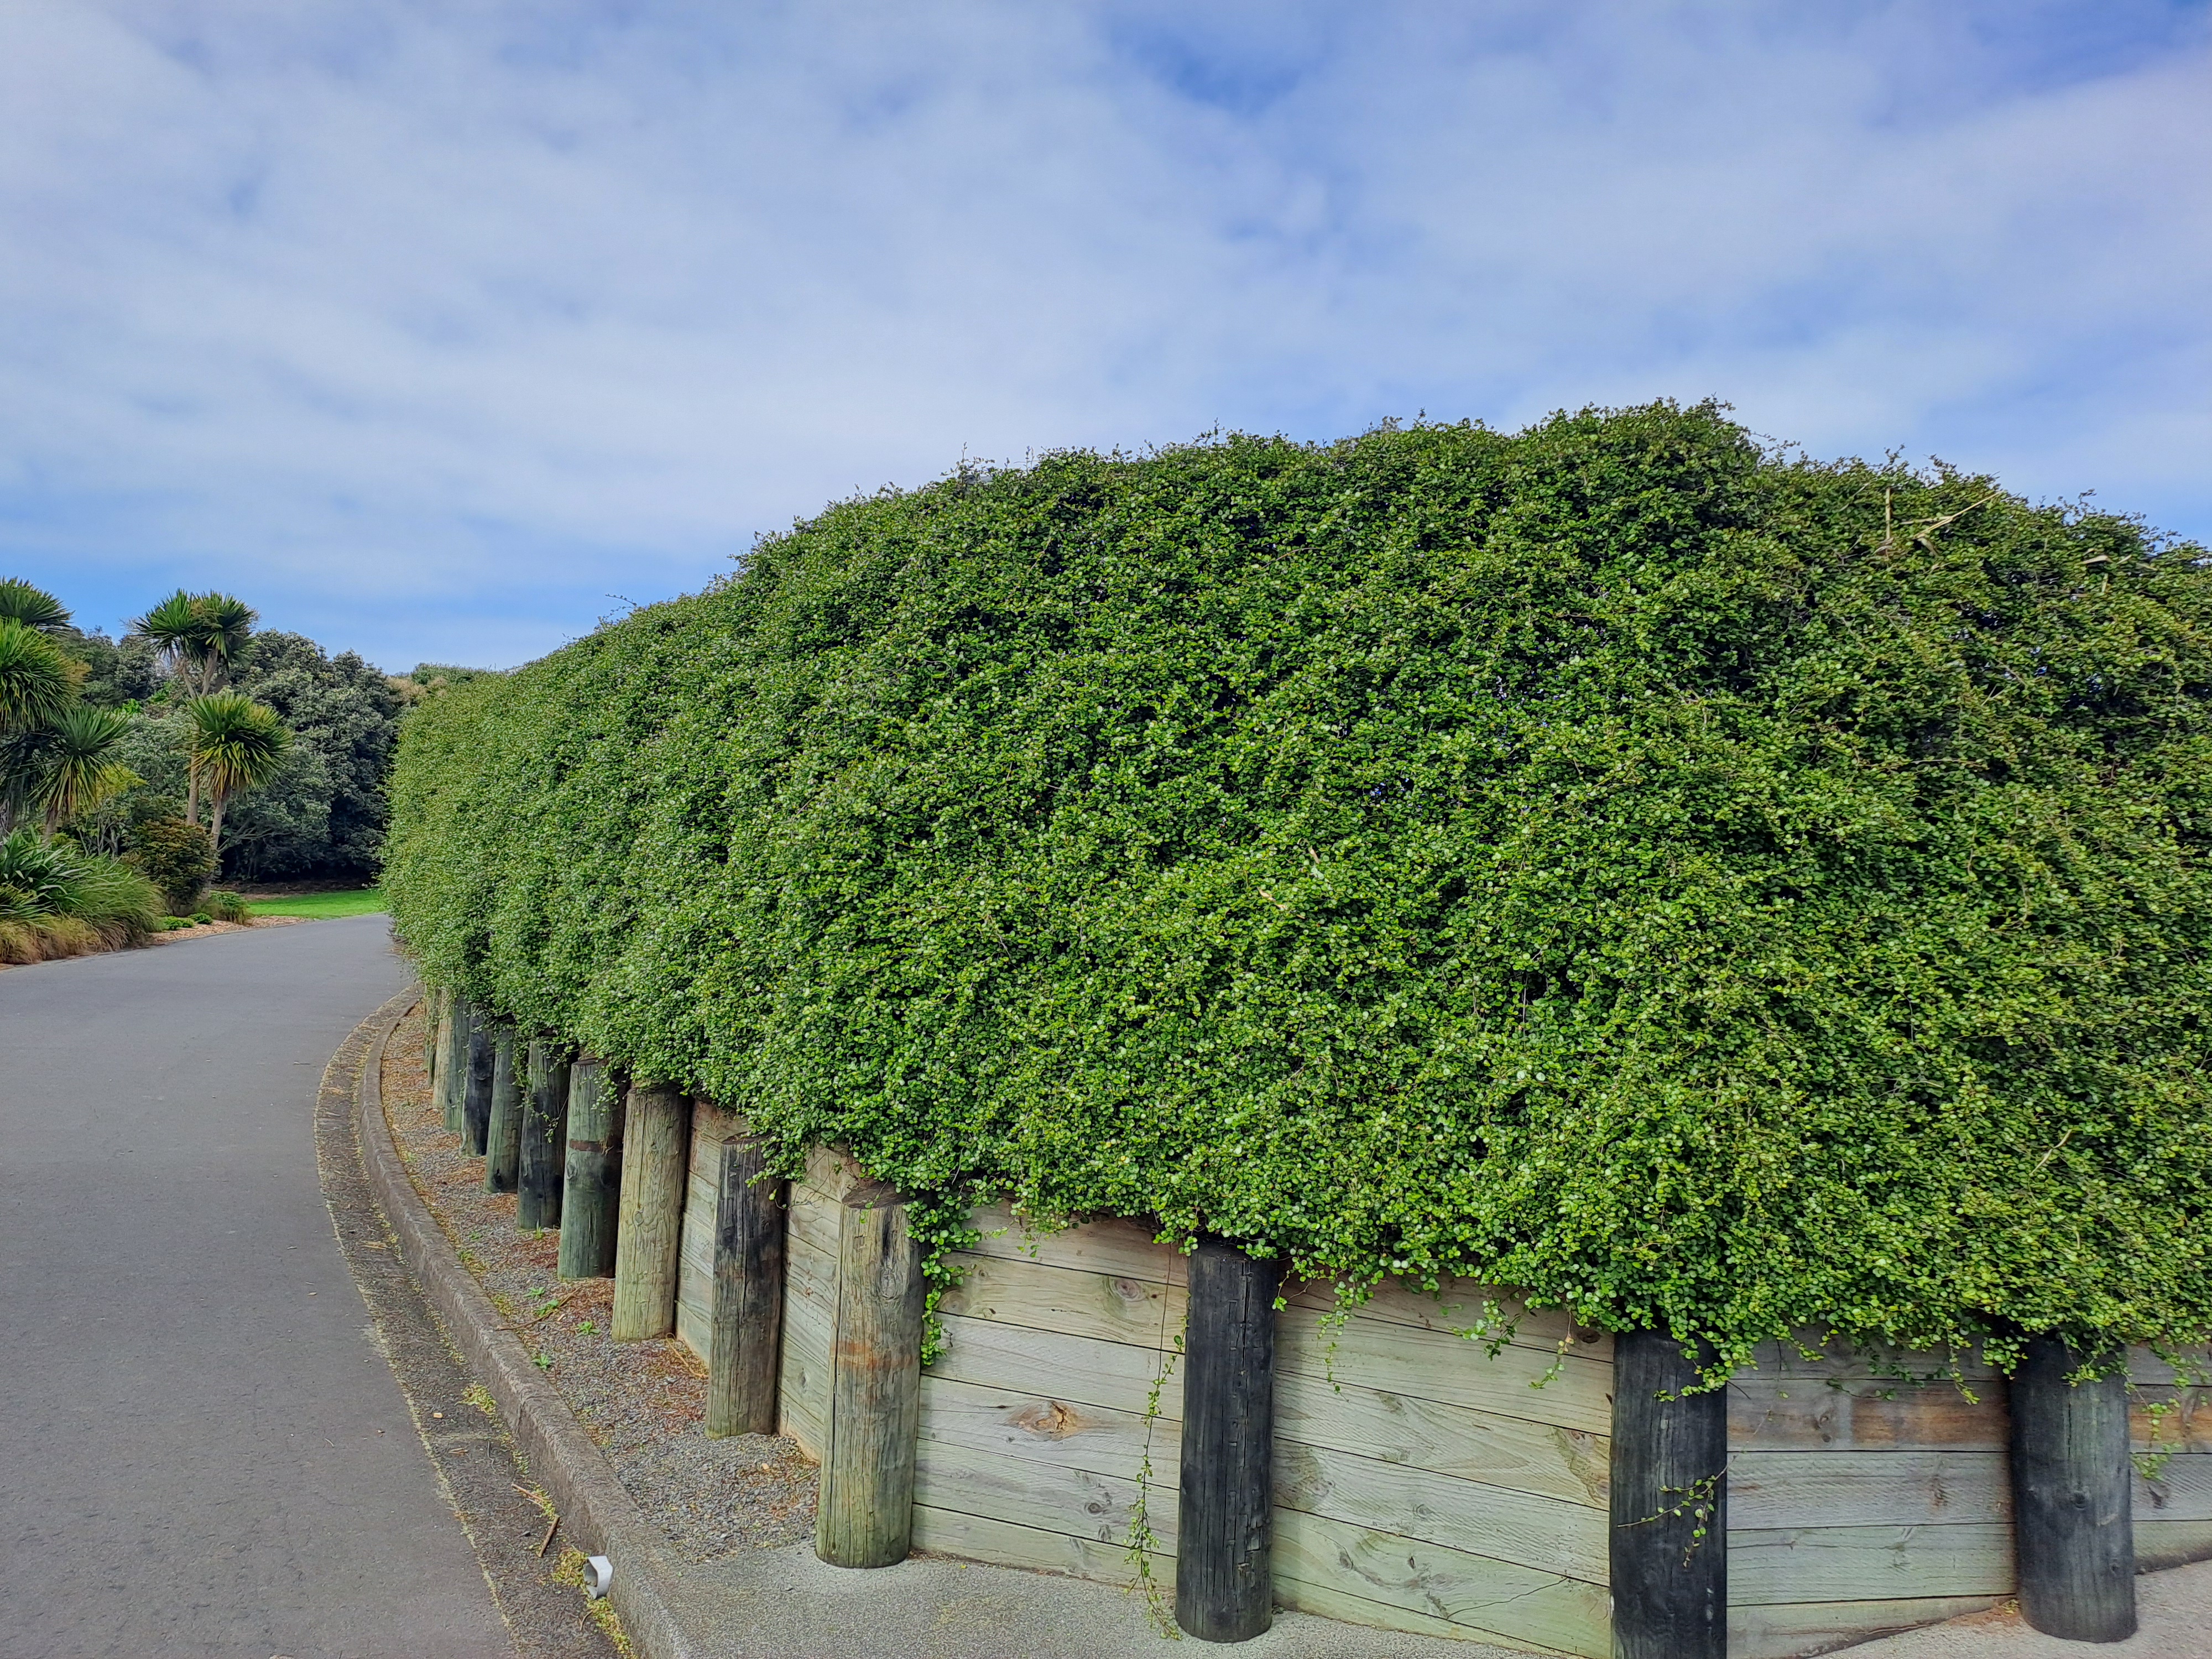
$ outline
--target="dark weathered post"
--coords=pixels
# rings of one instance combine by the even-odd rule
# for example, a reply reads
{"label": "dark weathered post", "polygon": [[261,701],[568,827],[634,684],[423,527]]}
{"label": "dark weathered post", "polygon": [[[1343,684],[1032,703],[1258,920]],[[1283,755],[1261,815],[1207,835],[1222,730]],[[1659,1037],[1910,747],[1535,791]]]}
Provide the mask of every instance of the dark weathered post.
{"label": "dark weathered post", "polygon": [[1610,1470],[1610,1565],[1615,1659],[1727,1659],[1726,1502],[1727,1425],[1724,1389],[1687,1392],[1698,1386],[1699,1370],[1678,1339],[1665,1331],[1643,1330],[1616,1334]]}
{"label": "dark weathered post", "polygon": [[523,1071],[527,1064],[519,1034],[514,1024],[501,1021],[495,1028],[489,1126],[487,1133],[485,1189],[495,1194],[517,1190],[523,1109]]}
{"label": "dark weathered post", "polygon": [[1227,1241],[1205,1237],[1189,1261],[1176,1602],[1176,1622],[1186,1633],[1211,1642],[1238,1642],[1261,1635],[1272,1623],[1272,1465],[1275,1311],[1279,1271],[1276,1262],[1257,1259]]}
{"label": "dark weathered post", "polygon": [[532,1231],[560,1225],[565,1170],[568,1104],[570,1089],[570,1066],[563,1051],[550,1041],[532,1039],[528,1045],[523,1121],[518,1161],[518,1229]]}
{"label": "dark weathered post", "polygon": [[611,1334],[615,1340],[635,1340],[670,1334],[674,1329],[683,1212],[688,1179],[692,1103],[684,1092],[666,1084],[633,1085],[629,1092],[624,1126]]}
{"label": "dark weathered post", "polygon": [[2126,1378],[2114,1355],[2107,1375],[2069,1382],[2086,1362],[2062,1339],[2054,1335],[2033,1336],[2010,1385],[2011,1469],[2019,1599],[2023,1617],[2037,1630],[2064,1639],[2117,1643],[2136,1630],[2131,1481]]}
{"label": "dark weathered post", "polygon": [[774,1434],[778,1427],[779,1354],[784,1278],[785,1218],[784,1182],[768,1177],[763,1147],[750,1137],[731,1137],[719,1147],[720,1193],[715,1233],[708,1385],[704,1429],[709,1438],[745,1433]]}
{"label": "dark weathered post", "polygon": [[580,1058],[571,1066],[568,1127],[557,1268],[559,1278],[568,1280],[611,1275],[614,1270],[619,1210],[623,1121],[621,1093],[604,1061]]}
{"label": "dark weathered post", "polygon": [[430,986],[426,988],[424,1000],[424,1065],[434,1100],[438,1085],[439,1066],[443,1035],[443,1024],[447,997],[442,987]]}
{"label": "dark weathered post", "polygon": [[467,1039],[467,1069],[462,1126],[463,1152],[471,1155],[483,1155],[487,1148],[496,1048],[496,1023],[488,1009],[471,1007]]}
{"label": "dark weathered post", "polygon": [[870,1182],[847,1194],[841,1210],[839,1263],[828,1415],[819,1477],[816,1547],[819,1559],[841,1567],[879,1567],[901,1562],[909,1553],[919,1425],[920,1363],[924,1294],[920,1254],[910,1234],[907,1206],[886,1184]]}
{"label": "dark weathered post", "polygon": [[472,1023],[470,1000],[456,990],[449,994],[436,1097],[447,1131],[458,1134],[462,1132],[468,1064],[469,1033]]}

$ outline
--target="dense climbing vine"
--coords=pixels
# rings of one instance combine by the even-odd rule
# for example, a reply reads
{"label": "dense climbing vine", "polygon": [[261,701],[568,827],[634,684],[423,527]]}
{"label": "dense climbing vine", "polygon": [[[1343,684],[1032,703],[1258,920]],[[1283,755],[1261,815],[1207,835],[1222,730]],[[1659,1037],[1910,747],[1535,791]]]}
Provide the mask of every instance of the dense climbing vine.
{"label": "dense climbing vine", "polygon": [[1612,1327],[1663,1317],[1740,1357],[1752,1341],[1810,1322],[1925,1346],[2027,1329],[2188,1341],[2212,1327],[2212,1123],[2205,1091],[2212,586],[2203,548],[2163,543],[2124,516],[2023,501],[1984,478],[1765,453],[1714,407],[1560,416],[1515,435],[1462,425],[1381,430],[1327,447],[1238,437],[1133,457],[1071,453],[838,505],[756,550],[710,592],[641,611],[513,675],[457,689],[412,717],[396,773],[386,884],[401,930],[433,977],[743,1110],[790,1156],[826,1140],[927,1200],[920,1224],[942,1245],[969,1197],[1004,1191],[1042,1218],[1103,1212],[1220,1231],[1348,1279],[1478,1274]]}

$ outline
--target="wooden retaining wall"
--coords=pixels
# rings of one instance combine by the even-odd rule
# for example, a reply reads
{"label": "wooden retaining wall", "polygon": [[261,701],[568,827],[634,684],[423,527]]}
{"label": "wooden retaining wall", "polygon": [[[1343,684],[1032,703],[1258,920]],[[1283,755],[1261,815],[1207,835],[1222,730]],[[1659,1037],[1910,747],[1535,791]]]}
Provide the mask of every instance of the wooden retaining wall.
{"label": "wooden retaining wall", "polygon": [[[1388,1284],[1348,1319],[1334,1319],[1327,1286],[1291,1285],[1277,1328],[1274,1577],[1282,1605],[1353,1622],[1601,1659],[1611,1653],[1607,1561],[1611,1340],[1475,1285],[1428,1297]],[[922,1376],[914,1546],[963,1558],[1127,1583],[1139,1574],[1129,1542],[1142,1489],[1152,1577],[1171,1591],[1176,1546],[1185,1258],[1133,1224],[1108,1220],[1036,1236],[1001,1206],[975,1218],[983,1239],[954,1261],[962,1279],[942,1300],[943,1352]],[[1729,1387],[1729,1653],[1736,1659],[1788,1659],[1988,1607],[2013,1591],[2004,1383],[1978,1363],[1962,1368],[1973,1399],[1912,1356],[1804,1355],[1777,1344]],[[782,1428],[812,1457],[823,1446],[839,1201],[858,1173],[836,1153],[817,1152],[790,1192],[780,1408]],[[2175,1452],[2135,1493],[2138,1559],[2146,1568],[2212,1557],[2212,1390],[2172,1389],[2172,1370],[2137,1355],[2136,1443]],[[703,1102],[696,1109],[679,1286],[678,1336],[707,1356],[718,1145],[737,1122]]]}

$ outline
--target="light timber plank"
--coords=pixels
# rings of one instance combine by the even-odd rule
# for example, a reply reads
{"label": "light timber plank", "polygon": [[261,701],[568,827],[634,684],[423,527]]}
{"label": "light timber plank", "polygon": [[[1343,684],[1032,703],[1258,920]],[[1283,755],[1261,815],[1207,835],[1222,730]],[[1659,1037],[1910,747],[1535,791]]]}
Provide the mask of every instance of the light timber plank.
{"label": "light timber plank", "polygon": [[1494,1632],[1353,1595],[1336,1587],[1305,1583],[1278,1576],[1275,1586],[1277,1600],[1285,1608],[1361,1626],[1510,1648],[1522,1651],[1573,1659],[1563,1650],[1544,1646],[1520,1638],[1509,1638]]}
{"label": "light timber plank", "polygon": [[1601,1585],[1607,1582],[1608,1518],[1604,1510],[1413,1468],[1278,1439],[1274,1460],[1274,1501],[1279,1510],[1297,1510]]}
{"label": "light timber plank", "polygon": [[709,1312],[695,1300],[678,1297],[675,1337],[703,1362],[709,1358],[711,1347],[711,1317]]}
{"label": "light timber plank", "polygon": [[1917,1387],[1885,1379],[1826,1378],[1815,1373],[1740,1372],[1728,1385],[1729,1432],[1732,1449],[1946,1449],[2002,1451],[2007,1446],[2009,1424],[2002,1383],[1977,1383],[1973,1401],[1945,1381]]}
{"label": "light timber plank", "polygon": [[[1610,1360],[1613,1341],[1609,1334],[1577,1325],[1561,1310],[1530,1310],[1523,1298],[1508,1290],[1466,1280],[1449,1280],[1433,1296],[1390,1279],[1381,1283],[1351,1316],[1352,1320],[1375,1319],[1451,1335],[1481,1327],[1485,1340],[1504,1340],[1553,1352],[1565,1343],[1567,1351],[1587,1358]],[[1328,1281],[1306,1281],[1286,1293],[1287,1304],[1325,1314],[1336,1308],[1335,1286]]]}
{"label": "light timber plank", "polygon": [[1978,1350],[1963,1351],[1956,1355],[1906,1349],[1882,1341],[1855,1341],[1840,1338],[1824,1340],[1820,1332],[1807,1328],[1794,1341],[1761,1343],[1753,1350],[1753,1364],[1761,1373],[1807,1373],[1863,1380],[1881,1380],[1906,1386],[1946,1382],[1953,1371],[1970,1384],[1995,1378],[1999,1375]]}
{"label": "light timber plank", "polygon": [[1187,1284],[1187,1260],[1174,1245],[1155,1243],[1150,1231],[1133,1222],[1112,1218],[1085,1221],[1060,1231],[1034,1231],[1003,1201],[975,1211],[971,1223],[982,1236],[971,1249],[977,1255],[1176,1285]]}
{"label": "light timber plank", "polygon": [[2189,1453],[2212,1453],[2212,1389],[2174,1387],[2154,1383],[2138,1383],[2131,1388],[2130,1406],[2130,1442],[2138,1451],[2153,1449]]}
{"label": "light timber plank", "polygon": [[1866,1641],[1911,1628],[1985,1610],[2001,1599],[1991,1595],[1815,1602],[1755,1607],[1731,1607],[1729,1623],[1729,1650],[1732,1659],[1790,1659]]}
{"label": "light timber plank", "polygon": [[832,1315],[830,1310],[792,1293],[791,1281],[787,1277],[780,1359],[779,1408],[782,1431],[797,1441],[808,1456],[818,1462],[822,1449],[828,1386]]}
{"label": "light timber plank", "polygon": [[1293,1510],[1275,1511],[1275,1568],[1277,1581],[1334,1589],[1369,1601],[1491,1632],[1510,1642],[1532,1644],[1590,1659],[1608,1659],[1612,1642],[1609,1600],[1604,1589],[1578,1580],[1360,1528]]}
{"label": "light timber plank", "polygon": [[2212,1559],[2212,1522],[2147,1519],[2138,1511],[2134,1522],[2135,1547],[2137,1567],[2140,1571],[2160,1570]]}
{"label": "light timber plank", "polygon": [[2138,1346],[2128,1349],[2128,1373],[2130,1382],[2163,1386],[2193,1385],[2202,1388],[2212,1383],[2212,1351],[2202,1346],[2185,1347],[2176,1351],[2179,1364],[2161,1358],[2148,1347]]}
{"label": "light timber plank", "polygon": [[1790,1451],[1738,1451],[1730,1457],[1727,1505],[1731,1525],[1746,1529],[1896,1524],[2010,1523],[2010,1484],[2003,1453],[1945,1450]]}
{"label": "light timber plank", "polygon": [[[1161,1350],[1072,1336],[946,1313],[941,1316],[945,1341],[936,1363],[927,1375],[1139,1413],[1147,1408],[1151,1390],[1167,1358]],[[1161,1384],[1158,1410],[1164,1418],[1179,1422],[1182,1413],[1182,1376],[1178,1362]]]}
{"label": "light timber plank", "polygon": [[828,1197],[821,1188],[807,1182],[791,1184],[787,1200],[789,1232],[795,1245],[811,1249],[833,1263],[837,1255],[840,1201]]}
{"label": "light timber plank", "polygon": [[832,1149],[817,1146],[807,1153],[804,1184],[817,1191],[831,1204],[840,1203],[848,1191],[866,1176],[847,1156]]}
{"label": "light timber plank", "polygon": [[706,1099],[696,1099],[694,1105],[694,1146],[709,1149],[703,1156],[695,1150],[691,1166],[696,1170],[704,1167],[711,1174],[714,1168],[714,1151],[724,1139],[746,1133],[744,1115]]}
{"label": "light timber plank", "polygon": [[920,1435],[924,1442],[939,1441],[974,1449],[1135,1480],[1149,1445],[1155,1480],[1176,1467],[1181,1424],[1103,1407],[1080,1406],[1050,1397],[978,1386],[926,1375],[922,1380]]}
{"label": "light timber plank", "polygon": [[1278,1373],[1275,1396],[1277,1441],[1320,1446],[1605,1510],[1607,1505],[1609,1437],[1393,1393],[1340,1379],[1336,1386],[1317,1378]]}
{"label": "light timber plank", "polygon": [[1729,1530],[1729,1595],[1732,1607],[1826,1601],[1880,1601],[1924,1596],[2002,1596],[2014,1593],[2012,1529],[2005,1525],[1973,1523],[1936,1526],[1880,1526]]}
{"label": "light timber plank", "polygon": [[[913,1510],[913,1545],[916,1550],[1003,1565],[1060,1573],[1072,1577],[1125,1585],[1138,1583],[1138,1571],[1123,1548],[1010,1522],[917,1504]],[[1170,1593],[1173,1583],[1173,1561],[1158,1557],[1152,1565],[1154,1582]]]}
{"label": "light timber plank", "polygon": [[[1136,1520],[1135,1481],[1013,1457],[945,1442],[924,1439],[917,1461],[916,1504],[999,1520],[1126,1549]],[[1160,1555],[1175,1554],[1178,1492],[1171,1484],[1148,1487],[1146,1519]]]}
{"label": "light timber plank", "polygon": [[1073,1335],[1146,1347],[1170,1343],[1181,1329],[1185,1310],[1185,1291],[1156,1282],[965,1253],[952,1253],[948,1259],[961,1272],[960,1282],[939,1298],[940,1311]]}
{"label": "light timber plank", "polygon": [[1509,1344],[1492,1358],[1482,1345],[1457,1337],[1377,1321],[1357,1322],[1335,1333],[1320,1329],[1320,1316],[1310,1310],[1291,1309],[1278,1316],[1277,1376],[1298,1375],[1323,1380],[1352,1381],[1394,1394],[1443,1401],[1534,1422],[1553,1424],[1589,1433],[1608,1434],[1611,1427],[1611,1364]]}
{"label": "light timber plank", "polygon": [[2133,1513],[2138,1527],[2146,1522],[2212,1522],[2212,1454],[2179,1454],[2163,1460],[2154,1478],[2146,1481],[2138,1473],[2134,1484]]}

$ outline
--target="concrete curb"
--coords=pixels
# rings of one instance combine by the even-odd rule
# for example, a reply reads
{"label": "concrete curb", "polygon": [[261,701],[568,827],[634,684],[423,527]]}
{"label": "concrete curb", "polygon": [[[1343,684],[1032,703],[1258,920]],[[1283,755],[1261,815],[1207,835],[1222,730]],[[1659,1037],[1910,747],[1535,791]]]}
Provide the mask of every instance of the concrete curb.
{"label": "concrete curb", "polygon": [[532,1477],[554,1503],[565,1536],[614,1563],[611,1595],[629,1640],[647,1659],[701,1659],[671,1611],[672,1574],[657,1535],[562,1398],[466,1268],[415,1187],[390,1135],[380,1097],[380,1062],[391,1033],[422,994],[417,986],[390,1000],[356,1030],[372,1035],[355,1088],[355,1127],[369,1182],[397,1240],[404,1261],[471,1370],[486,1387]]}

